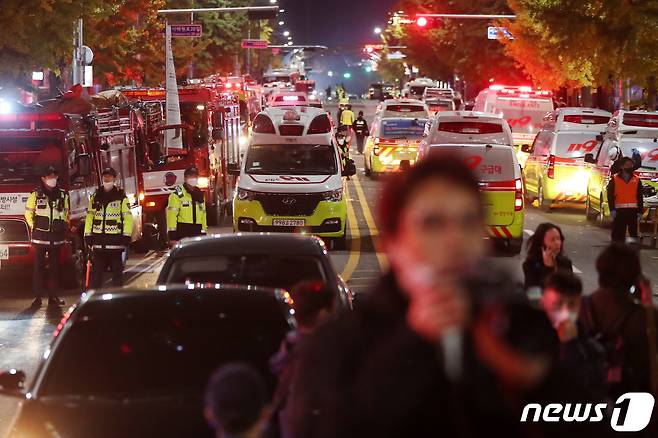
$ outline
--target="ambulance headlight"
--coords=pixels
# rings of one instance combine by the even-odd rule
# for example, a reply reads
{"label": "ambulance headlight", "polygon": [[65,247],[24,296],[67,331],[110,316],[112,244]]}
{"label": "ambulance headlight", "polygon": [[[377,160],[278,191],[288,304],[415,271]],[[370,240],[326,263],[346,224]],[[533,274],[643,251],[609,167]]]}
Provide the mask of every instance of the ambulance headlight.
{"label": "ambulance headlight", "polygon": [[255,192],[254,192],[247,190],[238,188],[237,193],[237,199],[241,201],[253,201],[255,198]]}
{"label": "ambulance headlight", "polygon": [[249,138],[247,136],[243,135],[239,137],[239,144],[241,147],[245,147],[248,146],[249,142]]}
{"label": "ambulance headlight", "polygon": [[330,191],[322,193],[323,197],[323,200],[330,202],[338,202],[342,200],[343,198],[343,192],[342,188],[337,190]]}
{"label": "ambulance headlight", "polygon": [[209,182],[210,182],[208,177],[199,177],[198,180],[197,185],[198,183],[198,187],[204,189],[209,187]]}
{"label": "ambulance headlight", "polygon": [[0,114],[8,114],[12,112],[12,104],[4,99],[0,98]]}

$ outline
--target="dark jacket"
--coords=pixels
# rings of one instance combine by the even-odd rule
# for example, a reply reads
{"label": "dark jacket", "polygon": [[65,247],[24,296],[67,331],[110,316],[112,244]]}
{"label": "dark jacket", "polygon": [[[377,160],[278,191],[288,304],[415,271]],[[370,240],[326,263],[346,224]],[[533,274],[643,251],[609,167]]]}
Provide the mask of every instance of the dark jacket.
{"label": "dark jacket", "polygon": [[354,123],[353,127],[357,136],[359,136],[363,137],[367,136],[369,132],[369,128],[366,120],[362,117],[358,117]]}
{"label": "dark jacket", "polygon": [[[543,400],[571,400],[564,388],[574,388],[567,377],[550,372],[545,383],[530,394],[504,392],[495,375],[480,363],[468,331],[464,336],[463,379],[458,385],[449,381],[443,369],[441,349],[421,338],[408,327],[406,320],[407,301],[397,286],[394,276],[389,275],[383,279],[375,290],[348,314],[344,314],[317,329],[301,347],[298,367],[289,398],[287,422],[296,438],[431,437],[488,437],[503,432],[508,437],[534,436],[534,428],[544,429],[547,425],[519,423],[522,407],[529,400],[539,402]],[[555,335],[544,313],[525,304],[518,304],[505,326],[516,326],[509,340],[516,348],[543,349],[556,344]],[[557,430],[555,436],[568,436],[570,430],[582,435],[582,428],[552,424]],[[487,289],[486,297],[475,301],[490,303],[499,290]]]}
{"label": "dark jacket", "polygon": [[529,258],[523,263],[524,281],[524,286],[526,289],[534,287],[542,287],[546,278],[557,270],[562,270],[570,272],[573,272],[573,268],[571,260],[567,257],[563,255],[558,255],[556,262],[557,269],[545,266],[542,258],[540,259]]}

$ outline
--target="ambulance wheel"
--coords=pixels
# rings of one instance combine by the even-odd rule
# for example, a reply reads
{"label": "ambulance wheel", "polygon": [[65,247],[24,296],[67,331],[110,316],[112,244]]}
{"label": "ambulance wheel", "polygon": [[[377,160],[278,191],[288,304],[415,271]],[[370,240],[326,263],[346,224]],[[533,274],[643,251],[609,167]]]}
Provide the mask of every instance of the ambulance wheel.
{"label": "ambulance wheel", "polygon": [[538,200],[538,205],[540,209],[541,210],[545,212],[550,212],[551,210],[551,204],[550,200],[546,200],[544,197],[544,191],[543,186],[540,182],[539,187],[539,188],[537,200]]}
{"label": "ambulance wheel", "polygon": [[369,167],[364,163],[364,172],[366,177],[370,177],[371,175],[371,171]]}
{"label": "ambulance wheel", "polygon": [[507,246],[508,252],[512,255],[517,255],[521,253],[523,244],[523,238],[518,238],[520,239],[512,239],[508,240]]}
{"label": "ambulance wheel", "polygon": [[597,222],[600,227],[605,228],[609,227],[612,223],[606,218],[605,213],[603,199],[601,196],[600,201],[600,205],[598,214],[597,218]]}
{"label": "ambulance wheel", "polygon": [[72,253],[70,261],[64,268],[62,286],[64,289],[73,290],[79,290],[84,287],[86,270],[87,255],[82,239],[76,235],[72,239]]}
{"label": "ambulance wheel", "polygon": [[589,221],[593,221],[596,219],[597,213],[593,209],[591,205],[591,202],[589,194],[586,197],[586,202],[585,209],[586,219]]}

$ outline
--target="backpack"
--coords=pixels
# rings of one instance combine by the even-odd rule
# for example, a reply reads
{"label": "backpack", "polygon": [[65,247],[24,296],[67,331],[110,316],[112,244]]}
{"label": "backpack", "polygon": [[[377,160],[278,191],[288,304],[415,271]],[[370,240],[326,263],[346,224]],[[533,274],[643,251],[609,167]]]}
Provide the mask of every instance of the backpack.
{"label": "backpack", "polygon": [[590,297],[587,296],[582,299],[582,310],[581,315],[582,321],[590,337],[604,348],[606,365],[605,374],[605,382],[607,386],[608,394],[614,398],[619,395],[629,391],[633,387],[634,371],[628,359],[622,332],[626,324],[636,309],[632,307],[627,310],[618,317],[616,321],[606,327],[601,327],[594,312]]}

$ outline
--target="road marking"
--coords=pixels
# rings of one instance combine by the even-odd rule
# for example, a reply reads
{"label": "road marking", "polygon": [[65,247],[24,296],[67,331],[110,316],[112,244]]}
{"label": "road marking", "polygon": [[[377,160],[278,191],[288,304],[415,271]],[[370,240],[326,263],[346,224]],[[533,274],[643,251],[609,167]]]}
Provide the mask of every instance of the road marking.
{"label": "road marking", "polygon": [[[361,244],[360,233],[357,219],[352,202],[348,201],[347,204],[347,208],[348,224],[350,232],[350,251],[348,261],[341,275],[341,276],[346,283],[351,277],[358,265],[360,254]],[[346,186],[348,200],[350,197],[349,186]]]}
{"label": "road marking", "polygon": [[[583,274],[583,273],[579,268],[574,265],[572,265],[573,272],[576,274]],[[526,229],[523,231],[531,237],[534,235],[534,231]]]}
{"label": "road marking", "polygon": [[382,248],[379,239],[379,232],[370,209],[366,201],[365,195],[359,180],[358,176],[355,175],[352,179],[354,183],[362,210],[368,227],[370,231],[379,265],[382,273],[388,269],[388,261]]}

